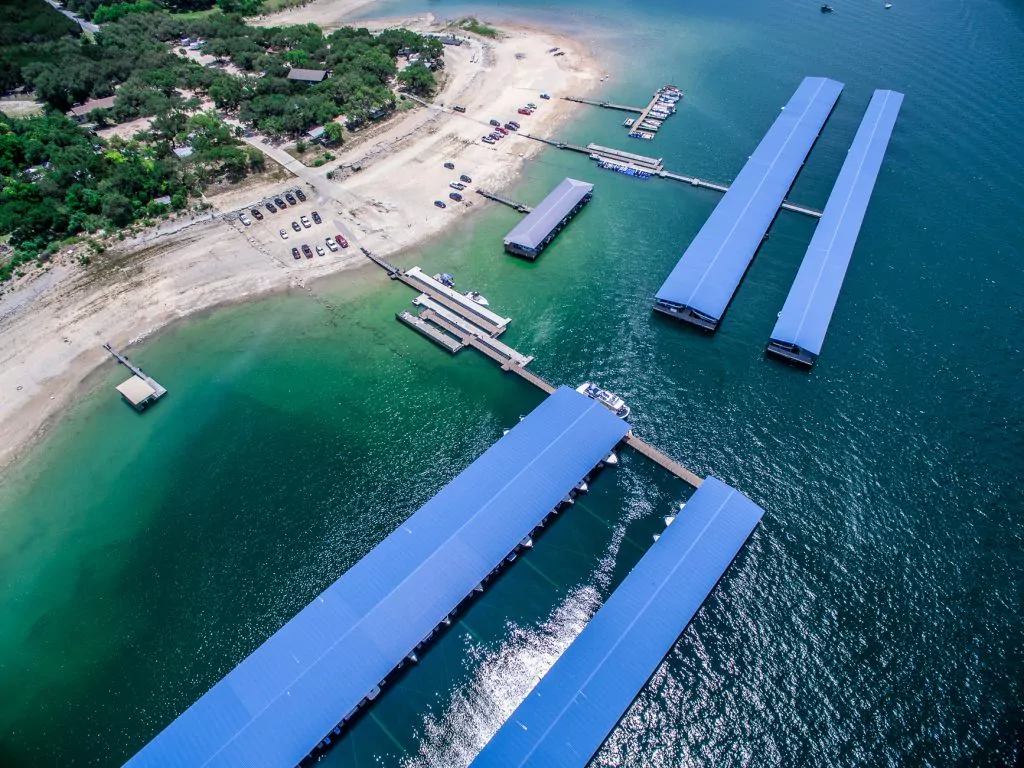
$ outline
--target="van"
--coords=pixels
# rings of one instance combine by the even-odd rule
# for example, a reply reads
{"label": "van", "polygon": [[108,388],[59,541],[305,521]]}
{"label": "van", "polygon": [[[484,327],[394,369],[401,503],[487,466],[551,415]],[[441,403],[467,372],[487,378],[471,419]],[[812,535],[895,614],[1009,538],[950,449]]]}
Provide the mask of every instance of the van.
{"label": "van", "polygon": [[466,112],[466,108],[460,105],[456,105],[452,107],[453,111],[457,112],[464,113]]}

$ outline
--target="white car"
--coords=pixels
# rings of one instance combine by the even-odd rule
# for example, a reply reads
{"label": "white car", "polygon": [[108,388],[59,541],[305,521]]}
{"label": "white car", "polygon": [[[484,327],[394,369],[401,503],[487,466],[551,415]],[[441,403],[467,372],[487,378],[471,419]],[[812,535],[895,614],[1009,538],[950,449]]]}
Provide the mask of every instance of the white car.
{"label": "white car", "polygon": [[285,229],[281,228],[283,229],[278,230],[280,235],[283,240],[287,240],[288,238],[288,234]]}
{"label": "white car", "polygon": [[241,214],[240,217],[239,217],[244,226],[250,226],[252,222],[251,221],[245,214]]}
{"label": "white car", "polygon": [[325,255],[325,250],[323,246],[317,245],[316,248],[317,253],[320,257]]}
{"label": "white car", "polygon": [[311,228],[311,223],[308,217],[303,215],[300,218],[301,223],[304,228]]}
{"label": "white car", "polygon": [[331,238],[325,238],[325,243],[327,247],[330,251],[335,252],[339,250],[338,244]]}

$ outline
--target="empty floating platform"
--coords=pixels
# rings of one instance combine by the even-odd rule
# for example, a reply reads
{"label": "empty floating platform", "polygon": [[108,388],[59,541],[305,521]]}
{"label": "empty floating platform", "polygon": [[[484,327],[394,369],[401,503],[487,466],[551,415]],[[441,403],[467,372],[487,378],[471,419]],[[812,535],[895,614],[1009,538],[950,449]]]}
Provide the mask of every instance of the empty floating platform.
{"label": "empty floating platform", "polygon": [[504,247],[506,252],[533,260],[537,257],[576,213],[591,199],[594,185],[567,177],[529,214],[514,227],[504,239]]}
{"label": "empty floating platform", "polygon": [[735,557],[763,515],[763,510],[737,491],[713,477],[707,478],[681,511],[580,634],[472,763],[470,768],[584,768],[604,742]]}
{"label": "empty floating platform", "polygon": [[883,159],[903,101],[903,93],[878,89],[874,94],[852,144],[766,348],[770,353],[807,366],[812,366],[820,352]]}
{"label": "empty floating platform", "polygon": [[801,84],[657,293],[653,309],[709,330],[716,328],[786,195],[843,89],[843,84],[829,79],[807,77]]}
{"label": "empty floating platform", "polygon": [[376,697],[381,683],[465,600],[621,440],[629,426],[598,403],[563,386],[553,394],[264,643],[126,763],[130,768],[295,766],[365,702]]}

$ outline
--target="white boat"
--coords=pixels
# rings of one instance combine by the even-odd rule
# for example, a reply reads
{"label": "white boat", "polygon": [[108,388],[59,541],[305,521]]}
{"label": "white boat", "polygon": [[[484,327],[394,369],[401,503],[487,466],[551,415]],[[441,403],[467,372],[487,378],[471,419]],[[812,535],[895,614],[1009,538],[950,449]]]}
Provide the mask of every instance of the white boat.
{"label": "white boat", "polygon": [[532,548],[533,544],[532,538],[528,535],[521,540],[520,546],[524,548]]}
{"label": "white boat", "polygon": [[626,419],[630,416],[631,410],[620,397],[612,393],[602,389],[590,382],[585,382],[578,387],[576,391],[589,397],[604,405],[621,418]]}
{"label": "white boat", "polygon": [[885,3],[884,8],[887,10],[892,8],[892,4],[890,3]]}
{"label": "white boat", "polygon": [[672,515],[664,517],[664,523],[667,528],[670,525],[675,521],[676,517]]}
{"label": "white boat", "polygon": [[476,291],[471,290],[464,293],[465,296],[481,306],[489,306],[489,302],[483,295]]}
{"label": "white boat", "polygon": [[610,466],[614,466],[618,464],[618,459],[617,455],[613,452],[612,452],[604,459],[604,463]]}
{"label": "white boat", "polygon": [[589,492],[589,486],[585,481],[581,481],[576,487],[577,491],[582,494]]}

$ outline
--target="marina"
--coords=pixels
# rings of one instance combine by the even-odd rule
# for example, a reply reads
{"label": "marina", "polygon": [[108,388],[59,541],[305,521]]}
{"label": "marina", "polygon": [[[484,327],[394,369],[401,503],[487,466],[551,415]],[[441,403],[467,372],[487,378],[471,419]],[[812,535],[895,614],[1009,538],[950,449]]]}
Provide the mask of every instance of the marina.
{"label": "marina", "polygon": [[622,124],[628,131],[627,135],[631,138],[646,140],[652,140],[664,121],[675,113],[677,104],[683,97],[682,91],[674,85],[665,85],[657,90],[646,107],[634,107],[611,102],[572,96],[562,97],[567,101],[595,106],[607,109],[637,113],[638,117],[625,119]]}
{"label": "marina", "polygon": [[343,731],[432,640],[448,626],[458,609],[483,591],[490,580],[524,548],[530,547],[549,517],[570,504],[576,491],[605,462],[629,427],[602,406],[566,387],[551,395],[231,671],[127,762],[126,768],[156,768],[171,765],[241,768],[258,765],[291,766],[314,761]]}
{"label": "marina", "polygon": [[813,145],[838,100],[843,84],[826,78],[808,77],[802,82],[656,294],[653,310],[710,331],[715,330]]}
{"label": "marina", "polygon": [[808,367],[812,366],[820,352],[846,273],[903,99],[903,94],[879,89],[873,96],[848,153],[770,338],[766,349],[771,354]]}
{"label": "marina", "polygon": [[737,491],[715,478],[708,478],[665,530],[561,656],[471,763],[471,768],[585,768],[658,667],[753,532],[765,511]]}
{"label": "marina", "polygon": [[129,359],[115,350],[110,343],[106,343],[102,346],[122,365],[129,369],[134,375],[116,387],[124,400],[137,410],[141,412],[162,398],[168,392],[165,388],[132,363]]}

